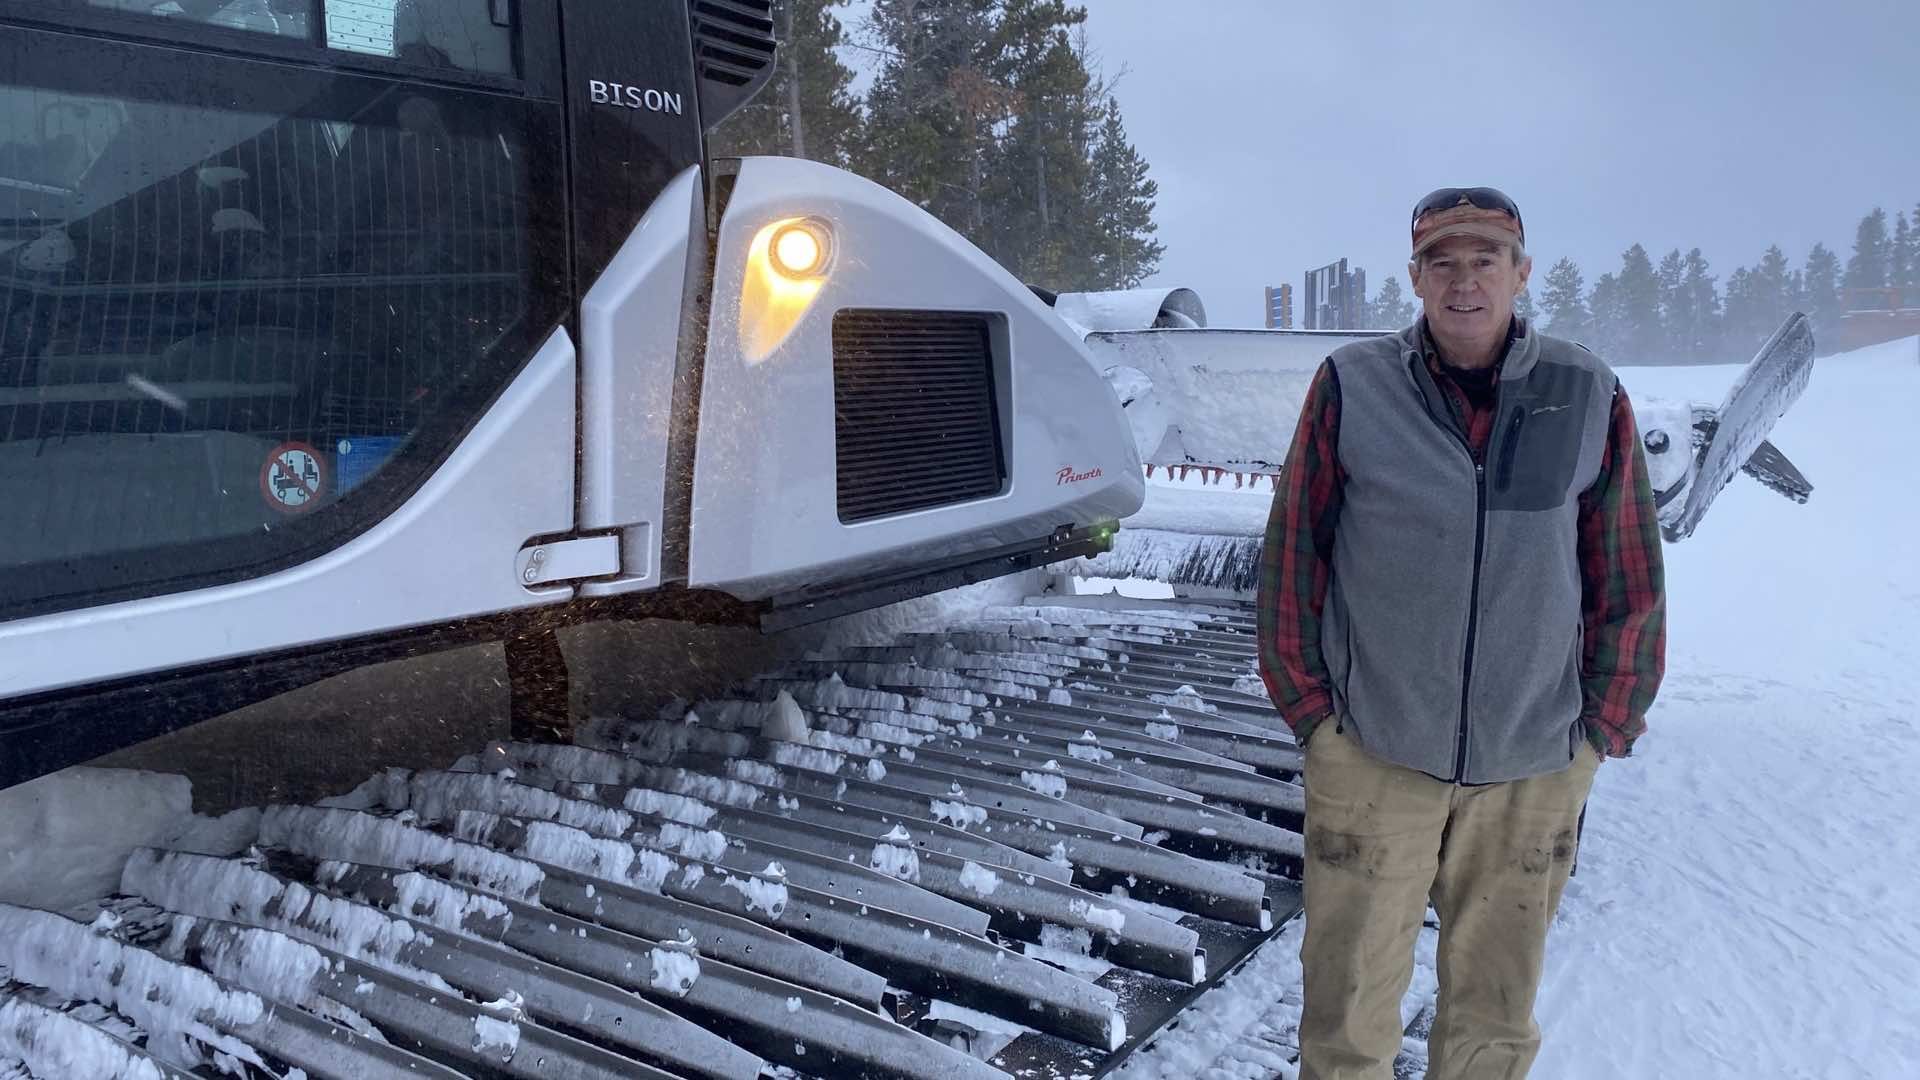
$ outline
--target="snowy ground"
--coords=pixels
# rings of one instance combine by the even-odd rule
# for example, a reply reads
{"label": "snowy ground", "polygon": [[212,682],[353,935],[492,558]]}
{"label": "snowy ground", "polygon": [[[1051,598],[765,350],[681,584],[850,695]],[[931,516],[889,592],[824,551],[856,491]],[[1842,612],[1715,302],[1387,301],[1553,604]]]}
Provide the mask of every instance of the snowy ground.
{"label": "snowy ground", "polygon": [[[1904,1078],[1920,1075],[1920,691],[1920,510],[1910,434],[1920,403],[1920,349],[1910,340],[1818,362],[1808,391],[1773,437],[1817,486],[1811,503],[1798,507],[1741,477],[1722,495],[1692,539],[1666,548],[1671,611],[1668,678],[1635,757],[1603,767],[1590,807],[1578,876],[1571,882],[1554,933],[1537,1013],[1546,1041],[1533,1075],[1568,1080],[1628,1077]],[[1286,1042],[1298,1018],[1297,930],[1289,932],[1126,1071],[1128,1079],[1292,1076],[1292,1067],[1274,1068],[1273,1041]],[[1718,401],[1737,368],[1626,369],[1630,394]]]}

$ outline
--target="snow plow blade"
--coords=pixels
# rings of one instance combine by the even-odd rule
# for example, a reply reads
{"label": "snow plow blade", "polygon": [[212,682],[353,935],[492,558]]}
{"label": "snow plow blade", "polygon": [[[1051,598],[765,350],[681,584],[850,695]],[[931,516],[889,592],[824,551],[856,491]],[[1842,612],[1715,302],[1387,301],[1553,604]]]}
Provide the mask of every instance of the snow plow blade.
{"label": "snow plow blade", "polygon": [[[1772,428],[1805,390],[1811,375],[1815,344],[1808,318],[1796,311],[1765,343],[1732,386],[1714,416],[1713,425],[1697,455],[1692,481],[1684,503],[1671,521],[1662,521],[1662,532],[1670,542],[1684,539],[1693,532],[1716,497],[1739,470],[1759,468],[1758,478],[1776,490],[1800,490],[1803,496],[1812,489],[1777,449],[1756,467],[1751,461],[1764,445]],[[1781,484],[1769,482],[1769,477],[1781,478]]]}

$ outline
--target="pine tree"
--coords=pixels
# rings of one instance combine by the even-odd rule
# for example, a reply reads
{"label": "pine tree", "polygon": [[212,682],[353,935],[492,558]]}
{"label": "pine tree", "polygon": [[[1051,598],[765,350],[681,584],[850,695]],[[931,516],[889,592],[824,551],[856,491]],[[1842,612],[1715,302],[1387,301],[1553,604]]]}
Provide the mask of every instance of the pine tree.
{"label": "pine tree", "polygon": [[1908,279],[1906,283],[1910,293],[1903,299],[1906,307],[1920,307],[1920,203],[1917,203],[1909,217],[1909,241],[1906,256]]}
{"label": "pine tree", "polygon": [[1618,280],[1620,311],[1620,360],[1633,359],[1645,362],[1659,357],[1663,352],[1659,281],[1645,248],[1636,243],[1623,253],[1623,264]]}
{"label": "pine tree", "polygon": [[1539,316],[1529,288],[1523,288],[1515,299],[1513,312],[1518,317],[1526,321],[1531,325]]}
{"label": "pine tree", "polygon": [[1685,354],[1684,342],[1690,325],[1686,314],[1687,298],[1684,291],[1685,261],[1679,249],[1675,248],[1664,256],[1656,272],[1659,288],[1659,301],[1662,347],[1666,355],[1677,359]]}
{"label": "pine tree", "polygon": [[992,79],[998,0],[875,0],[865,30],[884,58],[867,97],[867,139],[854,155],[854,168],[905,197],[983,247],[989,245],[987,183],[998,171],[994,129],[1012,113],[1013,94]]}
{"label": "pine tree", "polygon": [[1156,182],[1149,178],[1147,162],[1127,139],[1118,103],[1110,97],[1104,110],[1099,136],[1095,145],[1089,200],[1096,214],[1095,225],[1099,256],[1096,275],[1088,288],[1132,288],[1156,271],[1165,246],[1153,237],[1157,227],[1152,217],[1158,190]]}
{"label": "pine tree", "polygon": [[1416,313],[1413,303],[1406,299],[1401,285],[1395,276],[1388,276],[1382,284],[1375,298],[1368,306],[1367,329],[1398,330],[1409,326],[1415,321]]}
{"label": "pine tree", "polygon": [[1004,0],[1005,8],[997,25],[987,75],[1008,94],[1009,118],[992,157],[997,169],[988,182],[989,224],[985,248],[1018,277],[1060,289],[1091,289],[1100,255],[1095,246],[1092,151],[1095,123],[1092,78],[1067,35],[1067,28],[1084,18],[1084,11],[1066,9],[1058,0]]}
{"label": "pine tree", "polygon": [[1787,258],[1777,244],[1768,248],[1753,272],[1751,280],[1754,325],[1752,330],[1762,341],[1774,331],[1793,309],[1793,287]]}
{"label": "pine tree", "polygon": [[1616,357],[1626,346],[1628,321],[1623,291],[1617,278],[1612,273],[1605,273],[1595,282],[1587,303],[1591,324],[1588,334],[1590,347],[1603,358]]}
{"label": "pine tree", "polygon": [[1832,338],[1835,334],[1845,308],[1839,293],[1840,264],[1837,255],[1822,244],[1815,243],[1807,256],[1803,276],[1804,310],[1810,319],[1816,342],[1823,342]]}
{"label": "pine tree", "polygon": [[1578,266],[1569,258],[1563,257],[1550,268],[1545,278],[1545,290],[1541,302],[1546,322],[1545,329],[1554,336],[1577,341],[1589,332],[1590,318],[1584,299],[1584,282]]}
{"label": "pine tree", "polygon": [[1906,214],[1902,212],[1897,215],[1893,238],[1888,250],[1889,272],[1888,284],[1905,289],[1913,286],[1916,269],[1912,262],[1914,246],[1914,230],[1910,228]]}
{"label": "pine tree", "polygon": [[834,10],[845,6],[848,0],[775,0],[773,16],[778,43],[777,65],[769,82],[745,105],[715,128],[708,138],[712,156],[779,155],[804,157],[837,165],[847,165],[852,147],[859,141],[860,116],[850,88],[854,73],[840,62],[836,49],[846,42],[845,31]]}
{"label": "pine tree", "polygon": [[[1882,289],[1888,284],[1888,240],[1886,216],[1883,209],[1877,207],[1862,219],[1857,228],[1853,254],[1848,262],[1843,284],[1846,289]],[[1884,307],[1884,299],[1879,296],[1860,296],[1849,301],[1850,306],[1867,307]]]}
{"label": "pine tree", "polygon": [[1686,254],[1682,280],[1676,291],[1668,328],[1673,348],[1672,360],[1684,363],[1709,362],[1719,358],[1721,351],[1721,304],[1718,289],[1707,261],[1699,248],[1693,248]]}
{"label": "pine tree", "polygon": [[1723,358],[1728,362],[1744,362],[1764,340],[1757,333],[1757,328],[1763,321],[1760,304],[1757,300],[1753,272],[1741,266],[1728,277],[1725,293],[1725,307],[1723,345]]}

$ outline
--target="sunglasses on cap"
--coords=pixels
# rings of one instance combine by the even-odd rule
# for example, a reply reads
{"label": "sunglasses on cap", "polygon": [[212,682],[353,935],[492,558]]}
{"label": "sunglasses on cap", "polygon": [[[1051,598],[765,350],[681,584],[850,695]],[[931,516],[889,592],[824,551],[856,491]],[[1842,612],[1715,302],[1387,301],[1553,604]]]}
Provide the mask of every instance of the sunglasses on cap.
{"label": "sunglasses on cap", "polygon": [[1448,187],[1435,190],[1420,200],[1414,207],[1411,224],[1417,225],[1418,220],[1427,213],[1450,208],[1456,206],[1463,200],[1480,209],[1501,211],[1513,217],[1524,240],[1524,223],[1516,204],[1505,194],[1497,189],[1489,187]]}

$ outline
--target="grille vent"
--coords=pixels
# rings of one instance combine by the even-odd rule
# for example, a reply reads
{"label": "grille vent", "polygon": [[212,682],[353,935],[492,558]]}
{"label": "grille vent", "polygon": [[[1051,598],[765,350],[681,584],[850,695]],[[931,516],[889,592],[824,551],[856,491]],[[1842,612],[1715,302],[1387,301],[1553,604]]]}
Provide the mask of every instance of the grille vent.
{"label": "grille vent", "polygon": [[776,51],[772,0],[690,0],[693,46],[703,123],[709,130],[749,100],[771,77]]}
{"label": "grille vent", "polygon": [[996,398],[989,317],[970,313],[849,309],[835,314],[833,329],[838,516],[844,524],[993,496],[1001,491],[1006,474]]}

